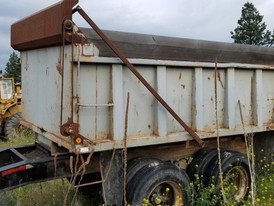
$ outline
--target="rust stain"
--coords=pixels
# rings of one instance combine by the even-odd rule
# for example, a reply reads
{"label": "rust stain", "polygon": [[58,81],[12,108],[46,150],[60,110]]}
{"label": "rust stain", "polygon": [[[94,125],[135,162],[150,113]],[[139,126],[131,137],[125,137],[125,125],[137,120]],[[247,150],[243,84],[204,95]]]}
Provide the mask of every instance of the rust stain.
{"label": "rust stain", "polygon": [[57,64],[56,63],[56,68],[58,72],[62,77],[63,73],[63,72],[61,64],[61,60],[59,57]]}
{"label": "rust stain", "polygon": [[111,140],[111,134],[107,132],[99,131],[101,132],[97,132],[96,137],[95,136],[96,140],[102,140],[100,141],[105,140]]}
{"label": "rust stain", "polygon": [[270,126],[268,127],[270,130],[274,130],[274,124],[270,124],[272,125],[268,125]]}
{"label": "rust stain", "polygon": [[222,88],[224,88],[224,85],[221,78],[219,70],[218,71],[218,79],[221,84]]}
{"label": "rust stain", "polygon": [[186,86],[183,84],[181,84],[181,86],[184,90]]}
{"label": "rust stain", "polygon": [[107,143],[112,143],[113,141],[106,139],[101,139],[99,140],[95,140],[93,141],[93,145],[97,145]]}

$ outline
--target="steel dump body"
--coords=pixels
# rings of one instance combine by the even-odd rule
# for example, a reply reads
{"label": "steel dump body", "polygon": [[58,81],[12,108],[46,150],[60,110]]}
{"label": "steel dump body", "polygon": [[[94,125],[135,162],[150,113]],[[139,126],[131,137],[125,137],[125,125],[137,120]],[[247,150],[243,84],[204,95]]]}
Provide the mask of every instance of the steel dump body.
{"label": "steel dump body", "polygon": [[[38,141],[50,147],[51,141],[76,153],[84,153],[108,150],[124,147],[125,130],[127,138],[127,147],[136,147],[186,141],[194,139],[184,129],[157,101],[143,85],[95,33],[92,29],[80,28],[81,33],[88,41],[84,43],[77,43],[21,51],[23,95],[23,117],[25,125],[32,128],[38,135]],[[246,132],[261,132],[273,129],[274,70],[274,49],[261,47],[156,36],[148,35],[106,31],[106,35],[122,50],[129,60],[157,92],[184,121],[190,127],[196,132],[201,139],[216,137],[218,127],[220,136],[244,134],[243,125]],[[72,137],[61,134],[60,129],[64,124],[72,122],[78,126],[79,133],[84,139],[84,143],[77,145]],[[126,103],[130,105],[127,113],[126,109]],[[127,116],[128,123],[124,124]]]}

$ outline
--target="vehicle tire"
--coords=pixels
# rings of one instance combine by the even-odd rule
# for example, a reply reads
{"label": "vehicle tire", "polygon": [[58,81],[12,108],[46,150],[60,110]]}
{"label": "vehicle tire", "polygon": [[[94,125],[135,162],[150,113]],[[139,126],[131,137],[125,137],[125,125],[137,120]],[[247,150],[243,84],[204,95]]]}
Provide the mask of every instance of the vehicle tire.
{"label": "vehicle tire", "polygon": [[156,158],[141,157],[137,157],[129,161],[127,167],[126,181],[127,183],[128,184],[136,173],[142,168],[146,165],[150,164],[154,164],[162,162],[162,161]]}
{"label": "vehicle tire", "polygon": [[[249,191],[251,181],[250,177],[249,166],[247,158],[244,154],[237,152],[226,150],[221,153],[221,167],[222,169],[224,186],[227,190],[228,194],[226,194],[227,197],[240,204],[247,196]],[[219,173],[220,174],[218,157],[216,156],[212,162],[211,166],[207,168],[208,180],[206,184],[208,185],[212,183],[217,186],[221,185]],[[216,192],[219,193],[219,191]]]}
{"label": "vehicle tire", "polygon": [[10,117],[5,121],[4,130],[4,139],[8,140],[9,139],[15,138],[19,136],[19,130],[21,117],[21,113],[17,113],[15,114]]}
{"label": "vehicle tire", "polygon": [[130,205],[137,206],[144,204],[151,205],[171,206],[184,205],[189,205],[189,179],[186,173],[178,167],[173,164],[164,162],[154,164],[148,164],[139,170],[134,176],[127,186],[127,198]]}
{"label": "vehicle tire", "polygon": [[195,153],[193,159],[189,165],[188,166],[186,171],[191,180],[195,182],[197,179],[197,174],[200,179],[201,177],[203,182],[204,180],[206,171],[209,166],[214,158],[216,157],[218,153],[216,148],[204,148],[202,149],[201,149]]}

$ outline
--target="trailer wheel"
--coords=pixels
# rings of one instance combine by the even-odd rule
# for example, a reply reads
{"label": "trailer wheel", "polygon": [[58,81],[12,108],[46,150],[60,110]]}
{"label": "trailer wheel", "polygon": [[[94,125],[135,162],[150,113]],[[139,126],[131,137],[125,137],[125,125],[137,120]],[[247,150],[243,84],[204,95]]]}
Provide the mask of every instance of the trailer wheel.
{"label": "trailer wheel", "polygon": [[215,148],[204,148],[202,149],[201,149],[195,153],[193,159],[189,165],[188,166],[186,171],[191,180],[194,181],[196,180],[196,176],[197,174],[199,178],[203,177],[202,181],[204,181],[207,169],[213,160],[217,155],[217,149]]}
{"label": "trailer wheel", "polygon": [[5,137],[3,138],[7,140],[9,139],[18,137],[19,133],[20,122],[21,118],[21,113],[17,113],[13,115],[6,120],[4,127],[4,131]]}
{"label": "trailer wheel", "polygon": [[141,204],[152,205],[172,206],[183,205],[188,205],[189,199],[188,195],[189,185],[189,179],[186,173],[182,170],[173,164],[161,162],[156,164],[149,164],[140,169],[135,175],[130,182],[128,186],[128,190],[127,194],[128,196],[128,200],[131,205],[143,205]]}
{"label": "trailer wheel", "polygon": [[162,161],[156,158],[141,157],[137,157],[129,161],[127,168],[126,180],[127,184],[128,184],[136,173],[142,168],[146,165],[151,164],[156,164],[161,162]]}
{"label": "trailer wheel", "polygon": [[[247,196],[249,191],[250,183],[251,182],[250,177],[248,161],[246,156],[240,153],[232,151],[223,151],[221,155],[221,166],[223,174],[223,178],[224,186],[228,194],[225,195],[240,204]],[[216,156],[212,162],[212,166],[207,168],[210,181],[206,183],[208,184],[212,183],[218,186],[220,185],[220,180],[219,173],[220,175],[218,157]]]}

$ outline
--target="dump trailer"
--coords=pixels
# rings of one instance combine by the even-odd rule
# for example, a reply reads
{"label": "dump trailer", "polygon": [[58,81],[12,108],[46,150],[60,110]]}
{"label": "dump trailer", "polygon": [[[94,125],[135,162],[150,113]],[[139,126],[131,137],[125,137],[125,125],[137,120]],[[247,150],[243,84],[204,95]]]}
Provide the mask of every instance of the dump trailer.
{"label": "dump trailer", "polygon": [[[273,162],[274,142],[273,130],[274,104],[274,48],[149,35],[112,31],[102,31],[98,27],[78,4],[78,0],[63,0],[43,10],[14,23],[11,27],[11,46],[21,53],[23,107],[21,124],[34,131],[36,139],[35,144],[17,147],[5,148],[0,151],[0,190],[4,191],[31,183],[66,177],[72,180],[71,183],[81,191],[90,191],[90,194],[103,194],[106,205],[122,205],[126,203],[133,205],[142,205],[143,201],[152,205],[188,205],[190,200],[189,185],[198,176],[204,176],[204,184],[214,184],[219,188],[221,180],[229,180],[233,181],[237,188],[230,196],[240,203],[248,194],[252,180],[250,162],[254,153],[245,151],[257,151],[256,158],[261,156]],[[74,13],[79,13],[91,28],[79,28],[72,19]],[[235,178],[231,180],[232,175],[236,173]]]}

